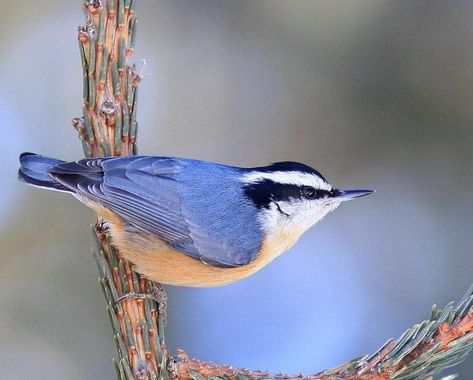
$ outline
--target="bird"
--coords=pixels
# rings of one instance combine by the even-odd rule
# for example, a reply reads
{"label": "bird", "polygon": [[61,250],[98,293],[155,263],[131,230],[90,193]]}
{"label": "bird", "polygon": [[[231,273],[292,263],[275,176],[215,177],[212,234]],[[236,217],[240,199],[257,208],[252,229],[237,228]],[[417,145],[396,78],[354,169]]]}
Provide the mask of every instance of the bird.
{"label": "bird", "polygon": [[136,271],[153,281],[163,284],[191,287],[209,287],[229,284],[254,274],[293,246],[306,231],[343,202],[371,194],[374,190],[340,190],[334,187],[316,170],[302,163],[286,161],[259,167],[245,168],[186,158],[155,156],[127,156],[92,158],[69,162],[27,152],[20,155],[19,179],[30,185],[71,194],[94,211],[122,256],[133,264]]}

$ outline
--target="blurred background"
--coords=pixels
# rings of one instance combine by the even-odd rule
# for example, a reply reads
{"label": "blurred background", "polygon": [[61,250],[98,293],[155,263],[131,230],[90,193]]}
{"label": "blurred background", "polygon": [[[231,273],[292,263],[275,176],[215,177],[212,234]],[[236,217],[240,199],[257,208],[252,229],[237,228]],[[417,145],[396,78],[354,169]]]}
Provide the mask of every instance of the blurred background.
{"label": "blurred background", "polygon": [[[280,160],[297,160],[316,167],[337,187],[376,188],[377,194],[344,205],[309,232],[291,251],[249,279],[224,287],[211,289],[167,288],[169,299],[167,342],[171,349],[184,348],[190,355],[215,362],[288,373],[314,373],[376,349],[390,337],[397,337],[409,326],[428,317],[431,306],[460,298],[473,280],[473,106],[473,3],[432,1],[291,1],[279,0],[235,1],[140,1],[137,8],[140,22],[134,59],[140,66],[144,57],[148,65],[140,89],[139,116],[139,151],[143,154],[176,155],[245,166],[261,165]],[[115,349],[91,251],[93,243],[89,227],[94,214],[71,197],[26,187],[16,181],[17,155],[24,151],[39,152],[67,160],[80,159],[83,151],[69,120],[81,114],[81,68],[76,38],[77,26],[84,23],[79,1],[3,2],[0,17],[0,113],[2,178],[0,216],[0,365],[3,378],[114,379],[111,361]],[[457,369],[468,379],[473,371],[472,358]]]}

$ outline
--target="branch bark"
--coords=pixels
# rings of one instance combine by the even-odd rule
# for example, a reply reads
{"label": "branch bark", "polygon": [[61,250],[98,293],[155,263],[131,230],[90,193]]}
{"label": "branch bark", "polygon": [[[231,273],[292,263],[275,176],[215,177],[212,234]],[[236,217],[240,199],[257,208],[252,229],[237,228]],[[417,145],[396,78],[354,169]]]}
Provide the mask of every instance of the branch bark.
{"label": "branch bark", "polygon": [[[192,379],[196,380],[233,379],[287,379],[291,378],[317,380],[426,380],[442,369],[455,365],[463,361],[473,348],[473,287],[455,308],[452,302],[444,310],[439,310],[434,306],[430,319],[412,327],[396,340],[389,340],[374,354],[360,357],[334,368],[309,376],[274,375],[267,372],[239,369],[188,358],[181,350],[175,359],[169,356],[165,347],[164,334],[166,307],[166,295],[159,284],[153,283],[134,271],[132,264],[122,259],[119,252],[111,245],[107,231],[101,228],[101,222],[97,221],[92,228],[97,244],[96,258],[100,274],[99,281],[104,294],[118,352],[118,360],[114,360],[118,379]],[[83,116],[72,121],[78,132],[86,157],[116,156],[136,154],[137,112],[137,87],[142,77],[133,66],[126,64],[133,52],[137,21],[134,9],[136,0],[88,0],[82,4],[87,18],[85,26],[79,27],[79,44],[83,68]]]}
{"label": "branch bark", "polygon": [[[473,287],[471,287],[460,302],[455,306],[451,303],[441,310],[434,306],[429,319],[410,328],[396,340],[389,339],[377,352],[354,359],[335,368],[326,370],[317,374],[306,376],[273,375],[269,373],[244,369],[235,369],[229,366],[223,366],[188,358],[183,352],[179,352],[179,359],[175,367],[179,379],[207,380],[222,378],[239,380],[272,379],[344,380],[425,380],[432,379],[432,375],[446,368],[459,364],[470,354],[473,348]],[[448,379],[454,379],[451,375]]]}
{"label": "branch bark", "polygon": [[[135,68],[127,63],[133,52],[137,23],[134,7],[136,0],[90,0],[83,3],[86,20],[85,26],[79,27],[78,37],[83,69],[83,117],[73,119],[73,126],[78,131],[85,157],[119,156],[136,154],[137,112],[137,87],[142,77]],[[132,265],[121,257],[119,253],[111,244],[107,231],[101,228],[101,221],[97,221],[92,228],[97,244],[96,258],[100,274],[99,281],[104,294],[118,352],[118,360],[113,360],[118,379],[148,379],[167,378],[167,353],[164,343],[164,332],[166,301],[166,295],[159,284],[153,283],[134,271]]]}

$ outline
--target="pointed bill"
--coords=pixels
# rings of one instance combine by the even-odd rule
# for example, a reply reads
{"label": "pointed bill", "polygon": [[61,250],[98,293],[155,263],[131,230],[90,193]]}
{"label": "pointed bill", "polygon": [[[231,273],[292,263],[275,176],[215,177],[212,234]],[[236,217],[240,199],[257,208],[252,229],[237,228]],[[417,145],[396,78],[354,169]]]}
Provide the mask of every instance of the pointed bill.
{"label": "pointed bill", "polygon": [[365,196],[375,192],[374,190],[339,190],[339,194],[337,194],[334,198],[341,202],[346,201],[347,201]]}

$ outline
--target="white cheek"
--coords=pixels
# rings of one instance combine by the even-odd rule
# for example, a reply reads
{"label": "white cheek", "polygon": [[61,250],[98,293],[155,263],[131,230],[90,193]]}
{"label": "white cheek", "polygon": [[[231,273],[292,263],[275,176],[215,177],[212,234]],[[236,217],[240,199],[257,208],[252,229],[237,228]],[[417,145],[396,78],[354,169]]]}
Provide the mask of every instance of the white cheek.
{"label": "white cheek", "polygon": [[289,227],[300,230],[305,231],[308,229],[320,220],[319,213],[319,208],[313,202],[307,201],[299,201],[295,203],[287,202],[279,202],[280,207],[288,216],[280,219],[280,223],[282,223]]}
{"label": "white cheek", "polygon": [[278,222],[281,217],[284,217],[273,202],[268,209],[261,209],[259,216],[260,222],[266,235],[272,235],[276,230],[278,226]]}
{"label": "white cheek", "polygon": [[282,201],[275,203],[271,203],[270,208],[263,211],[261,215],[261,220],[265,232],[269,234],[282,228],[288,231],[299,231],[303,233],[319,221],[330,212],[334,210],[339,206],[340,202],[332,202],[328,203],[323,200],[315,201],[301,200],[297,202],[288,202]]}

